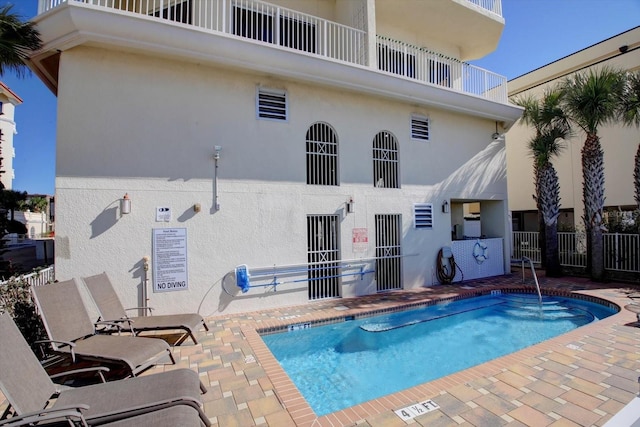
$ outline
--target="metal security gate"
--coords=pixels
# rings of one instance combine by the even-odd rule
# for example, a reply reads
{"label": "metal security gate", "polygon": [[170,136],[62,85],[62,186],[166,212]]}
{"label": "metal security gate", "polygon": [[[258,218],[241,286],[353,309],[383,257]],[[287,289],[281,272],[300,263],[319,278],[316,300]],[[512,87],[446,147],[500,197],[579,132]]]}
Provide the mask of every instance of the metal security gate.
{"label": "metal security gate", "polygon": [[308,296],[310,300],[336,297],[340,296],[339,280],[340,270],[340,258],[338,228],[339,223],[337,215],[308,215],[307,220],[308,252]]}
{"label": "metal security gate", "polygon": [[396,289],[402,289],[401,274],[401,214],[389,214],[387,215],[375,215],[376,233],[376,279],[378,292]]}

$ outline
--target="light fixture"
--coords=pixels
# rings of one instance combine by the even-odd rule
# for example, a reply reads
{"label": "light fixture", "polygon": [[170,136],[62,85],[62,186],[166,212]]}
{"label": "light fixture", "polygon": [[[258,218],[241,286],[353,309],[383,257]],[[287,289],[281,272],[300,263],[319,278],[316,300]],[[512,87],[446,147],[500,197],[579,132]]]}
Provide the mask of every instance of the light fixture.
{"label": "light fixture", "polygon": [[222,148],[221,146],[214,146],[214,158],[215,160],[219,160],[220,158],[220,152]]}
{"label": "light fixture", "polygon": [[442,212],[445,213],[449,213],[449,202],[446,200],[444,200],[442,204]]}
{"label": "light fixture", "polygon": [[352,196],[349,196],[349,197],[346,202],[346,212],[349,213],[354,213],[355,211],[355,201],[354,201]]}
{"label": "light fixture", "polygon": [[498,123],[496,120],[495,125],[495,131],[492,135],[492,139],[495,140],[499,139],[500,137],[500,133],[498,131]]}
{"label": "light fixture", "polygon": [[128,195],[128,193],[126,193],[120,201],[120,207],[121,215],[124,214],[129,214],[131,211],[131,200]]}

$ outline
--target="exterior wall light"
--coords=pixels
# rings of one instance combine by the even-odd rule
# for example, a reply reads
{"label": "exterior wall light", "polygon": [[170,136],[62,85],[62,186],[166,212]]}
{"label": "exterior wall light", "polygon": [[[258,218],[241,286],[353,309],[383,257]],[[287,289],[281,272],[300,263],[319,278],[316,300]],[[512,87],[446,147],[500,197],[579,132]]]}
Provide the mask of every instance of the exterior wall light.
{"label": "exterior wall light", "polygon": [[128,195],[128,193],[126,193],[120,201],[120,207],[121,215],[125,214],[129,214],[131,211],[131,200]]}
{"label": "exterior wall light", "polygon": [[449,208],[449,203],[446,199],[442,204],[442,212],[445,213],[449,213],[450,209]]}
{"label": "exterior wall light", "polygon": [[352,196],[351,196],[347,199],[346,204],[346,212],[349,213],[354,213],[355,211],[355,201],[354,201]]}

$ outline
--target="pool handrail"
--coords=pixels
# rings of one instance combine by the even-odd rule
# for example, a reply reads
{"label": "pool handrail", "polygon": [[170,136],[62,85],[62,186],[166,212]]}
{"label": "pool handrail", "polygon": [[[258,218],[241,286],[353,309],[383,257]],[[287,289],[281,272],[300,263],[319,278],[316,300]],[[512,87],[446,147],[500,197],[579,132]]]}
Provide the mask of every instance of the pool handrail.
{"label": "pool handrail", "polygon": [[521,259],[522,267],[522,281],[524,284],[525,280],[525,262],[528,262],[530,266],[535,283],[539,299],[539,302],[542,303],[542,297],[539,284],[535,270],[535,268],[531,259],[527,257],[523,256]]}

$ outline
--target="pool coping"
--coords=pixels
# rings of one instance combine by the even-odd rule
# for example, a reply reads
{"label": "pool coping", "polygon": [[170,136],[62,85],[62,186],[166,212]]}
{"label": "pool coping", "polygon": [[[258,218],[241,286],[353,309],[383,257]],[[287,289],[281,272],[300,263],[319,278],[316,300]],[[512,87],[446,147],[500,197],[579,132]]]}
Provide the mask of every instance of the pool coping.
{"label": "pool coping", "polygon": [[[335,412],[321,416],[317,416],[263,341],[261,335],[288,330],[290,326],[308,323],[317,326],[345,321],[345,317],[363,318],[391,312],[431,305],[448,300],[457,300],[488,294],[493,290],[500,290],[506,293],[537,293],[536,288],[528,285],[510,285],[483,285],[469,289],[459,288],[434,298],[432,294],[424,288],[410,291],[400,291],[413,297],[410,302],[392,302],[383,308],[376,308],[366,304],[359,308],[349,307],[352,299],[341,299],[336,301],[336,306],[343,307],[337,316],[325,311],[306,317],[274,319],[263,321],[261,325],[243,325],[242,332],[260,364],[273,385],[274,392],[297,426],[350,426],[387,411],[393,411],[428,400],[441,394],[443,390],[462,385],[474,378],[492,376],[500,373],[504,368],[544,352],[571,345],[578,351],[580,346],[574,343],[581,337],[604,326],[616,324],[627,324],[634,321],[633,314],[623,308],[629,301],[622,296],[604,295],[602,290],[613,290],[606,286],[601,289],[558,289],[551,287],[543,289],[543,294],[552,296],[575,297],[589,301],[616,307],[619,311],[611,316],[578,328],[543,342],[456,373]],[[379,299],[384,300],[384,294],[378,294]]]}

